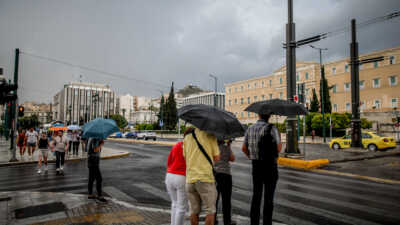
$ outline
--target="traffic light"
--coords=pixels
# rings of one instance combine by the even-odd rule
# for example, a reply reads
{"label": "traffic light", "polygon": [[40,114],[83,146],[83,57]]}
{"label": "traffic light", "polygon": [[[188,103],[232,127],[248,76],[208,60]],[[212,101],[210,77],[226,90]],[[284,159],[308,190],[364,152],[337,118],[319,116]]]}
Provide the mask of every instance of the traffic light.
{"label": "traffic light", "polygon": [[9,102],[14,101],[17,99],[17,95],[11,92],[16,90],[18,88],[17,85],[13,84],[2,83],[0,86],[0,104],[4,104]]}
{"label": "traffic light", "polygon": [[24,115],[24,107],[23,106],[19,106],[18,109],[18,117],[23,117]]}

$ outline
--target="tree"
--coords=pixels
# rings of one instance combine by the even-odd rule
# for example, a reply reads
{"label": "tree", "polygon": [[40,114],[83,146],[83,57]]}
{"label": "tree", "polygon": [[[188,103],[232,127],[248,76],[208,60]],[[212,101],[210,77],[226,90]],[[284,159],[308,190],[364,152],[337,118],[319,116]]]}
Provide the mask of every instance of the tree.
{"label": "tree", "polygon": [[[325,73],[324,66],[322,66],[321,70],[321,74],[320,89],[321,107],[322,107],[322,96],[324,97],[324,113],[331,113],[331,109],[332,109],[330,97],[329,90],[331,87],[328,86],[328,82],[326,78],[325,77]],[[322,95],[322,89],[324,92]],[[321,112],[322,112],[322,108],[321,108]]]}
{"label": "tree", "polygon": [[312,99],[310,107],[310,112],[318,112],[320,107],[320,106],[317,95],[315,89],[316,88],[313,88],[312,93]]}
{"label": "tree", "polygon": [[167,129],[170,130],[175,130],[178,119],[177,116],[177,111],[175,98],[174,89],[174,84],[173,81],[171,87],[170,91],[166,104],[166,115],[165,124]]}
{"label": "tree", "polygon": [[119,128],[121,129],[125,128],[128,124],[128,123],[125,118],[121,115],[117,114],[112,114],[114,115],[110,115],[110,119],[114,120]]}
{"label": "tree", "polygon": [[34,114],[30,116],[26,116],[19,118],[18,119],[18,128],[27,129],[31,128],[31,127],[35,128],[39,126],[39,120],[37,115],[35,114]]}

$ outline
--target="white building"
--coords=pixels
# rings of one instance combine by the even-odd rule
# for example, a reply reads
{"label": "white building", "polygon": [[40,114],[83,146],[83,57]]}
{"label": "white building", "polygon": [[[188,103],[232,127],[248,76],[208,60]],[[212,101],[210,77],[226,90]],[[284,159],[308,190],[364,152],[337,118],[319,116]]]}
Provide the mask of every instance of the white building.
{"label": "white building", "polygon": [[158,118],[157,116],[157,112],[156,112],[149,110],[143,110],[139,111],[136,111],[131,114],[132,120],[132,121],[134,124],[138,124],[142,123],[151,124],[155,122],[157,122]]}
{"label": "white building", "polygon": [[116,113],[116,98],[115,94],[108,85],[100,84],[76,82],[72,82],[65,85],[61,91],[54,96],[53,101],[53,113],[54,111],[53,119],[63,121],[68,124],[76,124],[89,121],[100,116],[106,118]]}
{"label": "white building", "polygon": [[135,110],[135,104],[134,106],[135,100],[135,96],[131,96],[130,94],[125,94],[127,95],[119,96],[118,99],[118,113],[124,117],[128,122],[132,122],[133,121],[131,116],[132,114]]}
{"label": "white building", "polygon": [[[183,98],[182,105],[183,106],[193,104],[197,104],[214,105],[215,93],[216,92],[207,92],[209,93],[204,93],[196,95],[188,96],[190,97]],[[216,104],[218,108],[224,109],[225,107],[225,93],[217,92],[216,95]]]}

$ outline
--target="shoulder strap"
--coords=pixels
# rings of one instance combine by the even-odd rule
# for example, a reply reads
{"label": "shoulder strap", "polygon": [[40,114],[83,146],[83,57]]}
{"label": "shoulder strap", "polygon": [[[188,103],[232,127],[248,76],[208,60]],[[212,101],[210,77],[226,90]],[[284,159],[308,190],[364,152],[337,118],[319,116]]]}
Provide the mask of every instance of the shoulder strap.
{"label": "shoulder strap", "polygon": [[209,156],[205,151],[205,150],[201,144],[199,142],[195,134],[195,130],[193,130],[192,133],[192,135],[196,142],[200,150],[206,158],[208,162],[209,162],[212,167],[213,167],[213,164],[210,157]]}

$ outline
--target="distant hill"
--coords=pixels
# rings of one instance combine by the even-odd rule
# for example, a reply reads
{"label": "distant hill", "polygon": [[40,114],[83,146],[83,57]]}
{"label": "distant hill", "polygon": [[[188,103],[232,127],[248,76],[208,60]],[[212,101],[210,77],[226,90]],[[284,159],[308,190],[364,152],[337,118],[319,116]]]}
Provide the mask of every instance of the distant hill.
{"label": "distant hill", "polygon": [[190,95],[198,94],[206,92],[209,92],[205,90],[202,90],[200,87],[192,85],[188,85],[182,89],[181,89],[176,93],[182,97],[188,97]]}

